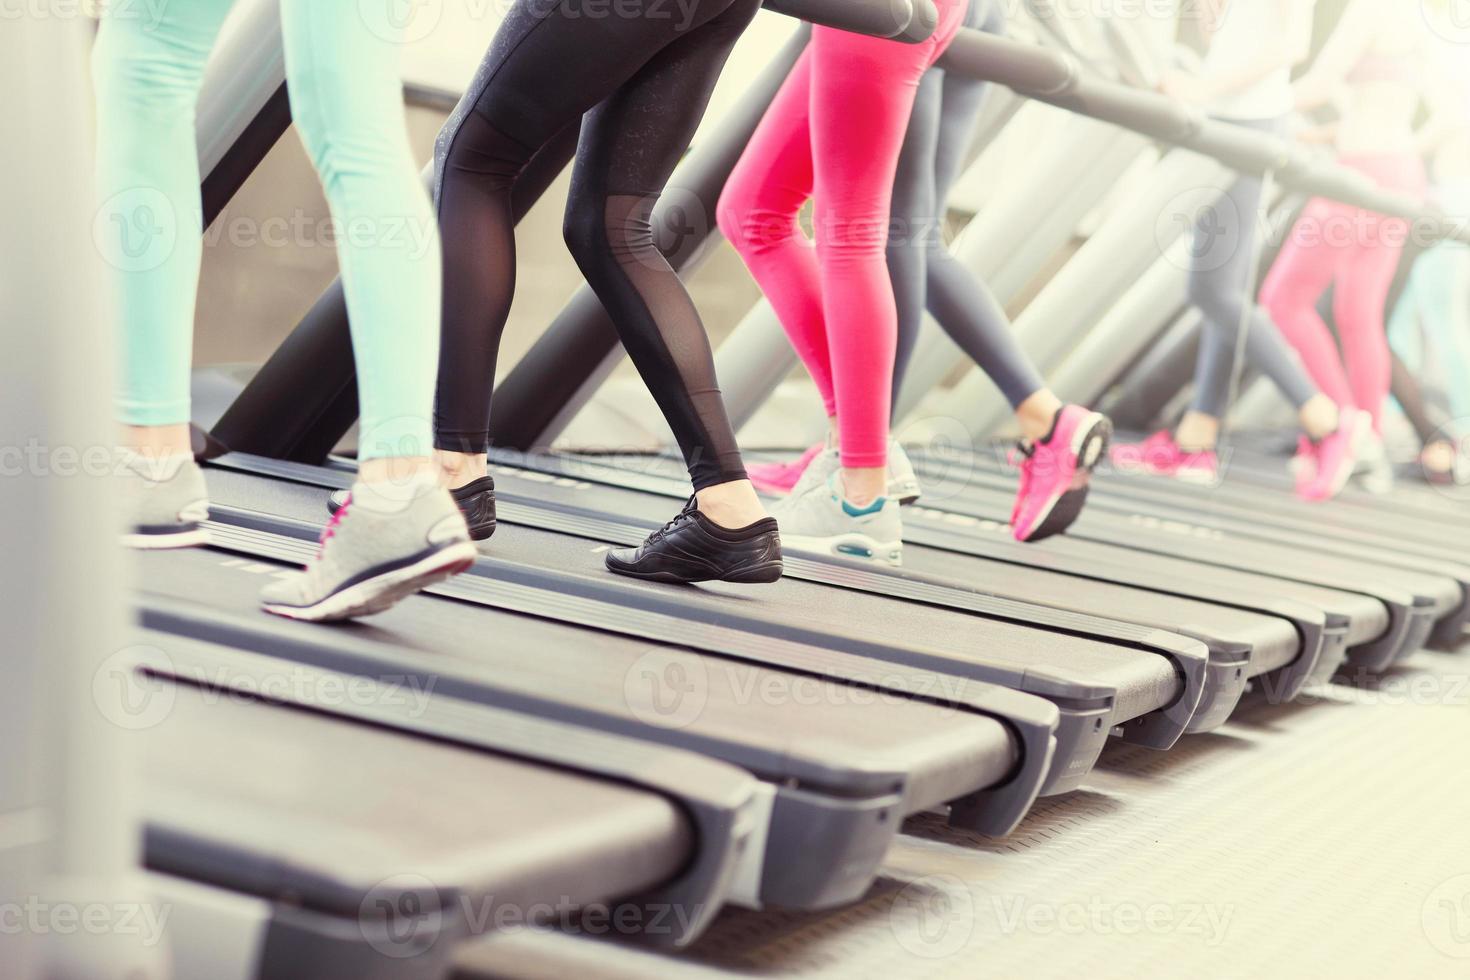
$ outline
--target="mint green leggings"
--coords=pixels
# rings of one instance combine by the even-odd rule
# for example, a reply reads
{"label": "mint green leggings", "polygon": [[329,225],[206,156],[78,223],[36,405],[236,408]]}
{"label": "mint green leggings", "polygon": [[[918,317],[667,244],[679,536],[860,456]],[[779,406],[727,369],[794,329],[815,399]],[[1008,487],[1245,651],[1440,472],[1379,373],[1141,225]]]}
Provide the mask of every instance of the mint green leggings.
{"label": "mint green leggings", "polygon": [[[310,245],[336,243],[351,324],[361,407],[359,451],[363,458],[426,455],[431,451],[430,419],[438,354],[441,266],[437,228],[409,148],[398,69],[400,47],[385,18],[368,18],[358,0],[280,0],[289,93],[297,131],[317,169],[334,219],[329,227],[287,218],[251,237],[257,247],[284,247],[300,229],[312,227]],[[183,0],[163,5],[161,14],[144,16],[135,4],[103,17],[92,60],[96,92],[99,212],[93,236],[115,273],[122,364],[115,413],[123,424],[149,426],[189,422],[193,324],[202,247],[202,213],[195,131],[195,107],[208,57],[233,0]]]}

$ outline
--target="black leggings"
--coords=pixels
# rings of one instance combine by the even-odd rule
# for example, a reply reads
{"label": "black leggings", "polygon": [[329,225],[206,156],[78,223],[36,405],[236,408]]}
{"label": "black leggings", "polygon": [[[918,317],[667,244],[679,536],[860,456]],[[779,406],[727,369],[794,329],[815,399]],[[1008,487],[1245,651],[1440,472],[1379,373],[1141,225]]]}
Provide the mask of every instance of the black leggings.
{"label": "black leggings", "polygon": [[608,311],[633,362],[661,408],[683,452],[696,489],[746,477],[719,390],[707,335],[683,284],[653,242],[651,210],[696,129],[725,60],[759,6],[759,0],[634,0],[612,5],[594,0],[517,0],[437,143],[435,196],[444,247],[443,331],[435,416],[435,445],[443,449],[480,454],[489,445],[489,416],[498,347],[514,293],[515,259],[511,189],[517,176],[540,149],[580,118],[581,128],[564,226],[566,242],[587,281]]}
{"label": "black leggings", "polygon": [[[898,310],[898,332],[892,397],[895,403],[918,336],[926,307],[953,341],[987,373],[1014,408],[1043,387],[1043,381],[1014,336],[1007,315],[983,282],[948,251],[942,236],[944,202],[963,165],[989,85],[932,67],[921,79],[895,177],[887,260]],[[964,25],[997,34],[1005,28],[1005,5],[997,0],[972,0]]]}

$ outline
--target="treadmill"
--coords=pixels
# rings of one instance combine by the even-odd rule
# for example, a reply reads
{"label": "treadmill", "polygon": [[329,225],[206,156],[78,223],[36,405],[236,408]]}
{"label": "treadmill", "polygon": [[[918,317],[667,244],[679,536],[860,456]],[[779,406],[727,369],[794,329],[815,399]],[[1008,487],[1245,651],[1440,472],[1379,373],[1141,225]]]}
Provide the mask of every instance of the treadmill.
{"label": "treadmill", "polygon": [[[1329,559],[1294,546],[1232,535],[1136,504],[1110,510],[1106,503],[1096,509],[1090,504],[1066,536],[1111,545],[1141,555],[1168,555],[1200,564],[1223,567],[1368,596],[1382,603],[1390,617],[1390,628],[1378,641],[1350,650],[1348,665],[1377,673],[1423,646],[1438,620],[1461,615],[1464,596],[1457,582],[1447,576],[1390,567],[1378,563],[1335,555]],[[984,464],[974,466],[965,489],[939,503],[935,509],[943,513],[1005,524],[1015,491],[1006,484],[1011,477],[987,471]],[[914,466],[920,474],[937,472],[933,460],[917,453]],[[943,523],[920,513],[912,523],[935,527]]]}
{"label": "treadmill", "polygon": [[[144,857],[150,892],[170,910],[165,924],[176,975],[192,977],[436,978],[462,942],[539,912],[612,904],[654,944],[683,945],[697,936],[736,886],[758,815],[754,779],[733,767],[689,753],[469,705],[440,695],[389,720],[390,691],[357,678],[150,630],[138,639],[153,651],[137,669],[132,736],[143,741]],[[309,708],[264,695],[283,682],[314,694]],[[657,911],[663,904],[683,912],[677,918]]]}
{"label": "treadmill", "polygon": [[216,522],[212,548],[144,556],[143,621],[151,628],[276,658],[302,670],[332,670],[349,677],[390,678],[401,689],[520,715],[546,730],[557,724],[677,747],[736,765],[760,779],[748,875],[739,895],[743,905],[825,908],[857,899],[870,885],[903,816],[950,803],[953,823],[980,832],[1003,836],[1021,819],[1052,769],[1057,711],[1046,702],[983,683],[942,684],[941,678],[799,644],[761,646],[735,629],[705,639],[670,616],[630,609],[623,595],[580,590],[572,580],[546,589],[506,575],[478,581],[463,575],[356,626],[326,627],[266,617],[256,609],[259,585],[314,551],[315,528],[274,517],[260,522],[291,534]]}
{"label": "treadmill", "polygon": [[[779,583],[755,589],[718,583],[686,588],[613,576],[602,567],[601,553],[611,544],[641,539],[649,529],[555,502],[556,480],[528,483],[536,497],[499,494],[500,531],[482,546],[481,557],[469,572],[428,590],[434,596],[456,597],[617,632],[648,642],[663,641],[790,670],[813,669],[792,657],[795,649],[864,658],[864,673],[814,663],[826,676],[897,679],[884,685],[924,696],[1001,686],[1051,701],[1057,713],[1056,751],[1039,790],[1047,795],[1074,790],[1089,773],[1110,733],[1150,747],[1167,748],[1184,732],[1204,690],[1206,655],[1202,645],[1185,637],[1139,629],[1136,647],[983,618],[923,599],[931,588],[921,581],[911,582],[915,602],[788,577]],[[230,454],[212,460],[209,473],[217,546],[253,556],[298,563],[311,553],[326,516],[327,491],[351,485],[350,465],[316,466]],[[873,581],[865,566],[827,568],[812,562],[811,574],[849,580],[858,588]],[[568,595],[601,600],[594,613],[567,601]],[[1035,772],[1035,750],[1027,767]]]}

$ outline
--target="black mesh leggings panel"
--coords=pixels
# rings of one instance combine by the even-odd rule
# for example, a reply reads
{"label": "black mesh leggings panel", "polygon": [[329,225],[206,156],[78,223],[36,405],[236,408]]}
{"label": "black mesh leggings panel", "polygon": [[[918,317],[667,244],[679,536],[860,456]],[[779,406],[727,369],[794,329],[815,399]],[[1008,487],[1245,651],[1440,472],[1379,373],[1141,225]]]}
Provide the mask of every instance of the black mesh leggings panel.
{"label": "black mesh leggings panel", "polygon": [[686,290],[655,244],[649,219],[652,207],[693,135],[729,52],[759,7],[759,0],[651,0],[613,5],[587,0],[519,0],[499,30],[463,100],[441,133],[436,150],[436,199],[445,255],[441,358],[435,416],[437,446],[470,453],[486,450],[497,351],[514,291],[515,265],[511,189],[516,177],[540,148],[580,117],[581,129],[565,220],[565,237],[579,268],[610,314],[628,353],[653,394],[681,446],[696,489],[745,477],[738,448],[720,396],[707,335]]}

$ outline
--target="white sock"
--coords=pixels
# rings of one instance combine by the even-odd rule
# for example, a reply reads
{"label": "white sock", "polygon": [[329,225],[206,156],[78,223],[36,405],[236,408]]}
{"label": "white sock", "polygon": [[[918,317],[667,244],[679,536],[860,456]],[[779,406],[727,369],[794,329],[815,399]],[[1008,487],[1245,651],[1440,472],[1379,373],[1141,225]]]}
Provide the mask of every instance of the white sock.
{"label": "white sock", "polygon": [[193,460],[193,453],[163,452],[142,452],[124,447],[121,451],[121,465],[143,479],[157,483],[166,482],[173,479],[185,465]]}

